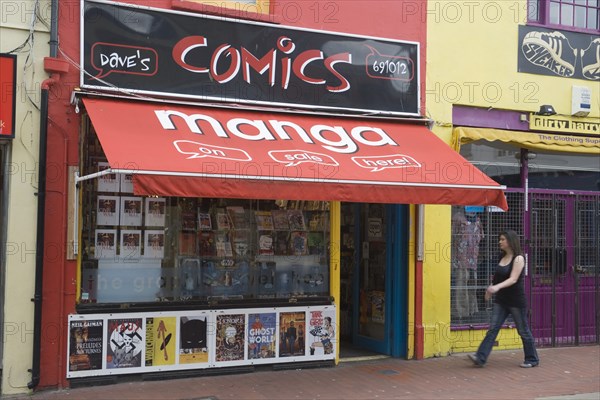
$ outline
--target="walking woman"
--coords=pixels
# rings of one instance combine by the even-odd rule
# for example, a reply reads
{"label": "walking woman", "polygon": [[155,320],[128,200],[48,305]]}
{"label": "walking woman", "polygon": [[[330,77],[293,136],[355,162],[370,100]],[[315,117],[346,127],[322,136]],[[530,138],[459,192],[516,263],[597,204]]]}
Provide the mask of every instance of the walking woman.
{"label": "walking woman", "polygon": [[509,230],[499,234],[499,244],[502,255],[494,274],[492,284],[486,290],[485,297],[487,301],[495,294],[492,316],[489,329],[475,354],[469,354],[469,358],[476,366],[484,366],[491,352],[498,333],[509,314],[512,314],[518,332],[522,340],[524,353],[524,362],[519,365],[523,368],[529,368],[538,366],[539,360],[535,346],[533,336],[527,322],[527,307],[524,288],[524,267],[525,263],[518,236],[514,231]]}

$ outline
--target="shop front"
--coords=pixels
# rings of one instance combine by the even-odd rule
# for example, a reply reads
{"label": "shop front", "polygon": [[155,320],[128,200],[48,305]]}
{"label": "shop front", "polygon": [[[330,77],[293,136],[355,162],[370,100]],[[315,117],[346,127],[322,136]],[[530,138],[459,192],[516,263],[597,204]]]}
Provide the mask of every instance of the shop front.
{"label": "shop front", "polygon": [[[82,6],[81,81],[70,106],[82,122],[78,135],[77,167],[70,172],[69,234],[76,263],[76,300],[67,322],[66,379],[132,374],[227,368],[251,369],[260,364],[338,363],[341,335],[349,335],[354,343],[382,353],[399,355],[406,342],[407,287],[408,204],[481,204],[507,208],[502,188],[431,133],[419,113],[419,55],[417,43],[309,30],[99,1],[84,1]],[[363,116],[375,112],[379,119]]]}
{"label": "shop front", "polygon": [[[538,346],[567,346],[597,343],[600,337],[600,326],[597,318],[600,287],[600,253],[597,245],[600,233],[599,213],[600,195],[600,166],[598,159],[600,152],[600,122],[597,118],[557,115],[542,115],[512,111],[496,111],[494,115],[511,129],[496,129],[488,126],[501,124],[484,110],[457,107],[455,115],[457,121],[483,121],[477,117],[486,114],[486,127],[464,126],[454,128],[455,143],[466,158],[496,180],[507,186],[508,213],[498,213],[491,209],[468,210],[465,215],[459,207],[454,208],[453,248],[458,249],[468,236],[475,237],[474,228],[468,233],[458,227],[480,227],[480,239],[476,243],[478,251],[468,253],[474,255],[471,277],[462,289],[458,278],[466,263],[455,263],[453,270],[456,279],[452,288],[452,324],[457,329],[464,329],[466,325],[485,324],[489,317],[486,305],[481,295],[492,273],[496,257],[496,244],[493,239],[504,229],[513,229],[522,236],[528,263],[526,274],[526,285],[531,313],[530,325]],[[460,221],[463,214],[468,221]]]}

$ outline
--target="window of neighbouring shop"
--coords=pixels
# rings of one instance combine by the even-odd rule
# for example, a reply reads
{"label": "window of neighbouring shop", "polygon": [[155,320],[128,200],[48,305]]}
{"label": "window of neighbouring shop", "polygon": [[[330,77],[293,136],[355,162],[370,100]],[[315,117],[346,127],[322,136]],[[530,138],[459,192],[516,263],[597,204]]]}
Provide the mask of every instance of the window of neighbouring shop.
{"label": "window of neighbouring shop", "polygon": [[[497,181],[509,187],[506,194],[509,208],[505,214],[493,207],[470,207],[454,206],[452,212],[451,263],[451,324],[456,328],[489,323],[492,301],[484,301],[485,290],[491,282],[495,267],[499,259],[498,235],[505,230],[515,230],[520,237],[527,260],[527,273],[530,278],[545,282],[568,279],[576,271],[580,277],[594,275],[597,253],[592,243],[597,235],[593,214],[597,208],[598,184],[600,180],[600,166],[596,155],[582,153],[554,152],[539,149],[527,150],[521,148],[516,144],[493,141],[479,140],[461,145],[460,153],[478,168]],[[527,192],[521,176],[527,174]],[[526,151],[527,155],[521,166],[521,153]],[[574,136],[568,136],[574,143],[578,139]]]}
{"label": "window of neighbouring shop", "polygon": [[[173,304],[185,302],[227,302],[293,298],[321,297],[324,301],[329,294],[329,203],[322,201],[301,201],[142,196],[133,195],[132,174],[109,174],[82,183],[81,284],[80,304],[114,304],[159,302]],[[106,158],[91,125],[82,142],[82,170],[85,174],[107,168]]]}
{"label": "window of neighbouring shop", "polygon": [[600,28],[600,4],[594,0],[528,0],[528,18],[530,22],[535,22],[550,26],[580,30],[598,31]]}
{"label": "window of neighbouring shop", "polygon": [[484,299],[485,290],[490,285],[495,267],[500,258],[500,252],[498,246],[498,235],[505,230],[515,230],[523,238],[523,225],[524,197],[522,193],[510,193],[506,193],[509,209],[506,214],[493,207],[474,207],[452,206],[451,266],[451,323],[455,326],[479,324],[485,324],[489,322],[492,302]]}
{"label": "window of neighbouring shop", "polygon": [[529,186],[533,188],[570,190],[593,191],[600,191],[600,162],[597,155],[583,154],[574,155],[555,152],[536,151],[530,154],[529,167]]}

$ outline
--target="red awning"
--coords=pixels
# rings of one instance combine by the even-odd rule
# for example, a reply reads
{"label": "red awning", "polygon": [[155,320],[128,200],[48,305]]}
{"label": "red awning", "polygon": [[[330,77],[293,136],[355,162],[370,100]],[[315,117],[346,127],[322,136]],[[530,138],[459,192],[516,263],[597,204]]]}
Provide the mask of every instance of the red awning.
{"label": "red awning", "polygon": [[84,98],[84,103],[113,173],[134,173],[134,193],[138,195],[307,200],[332,200],[354,202],[417,204],[493,205],[506,210],[507,205],[502,186],[493,181],[454,151],[424,126],[395,121],[291,114],[132,101]]}

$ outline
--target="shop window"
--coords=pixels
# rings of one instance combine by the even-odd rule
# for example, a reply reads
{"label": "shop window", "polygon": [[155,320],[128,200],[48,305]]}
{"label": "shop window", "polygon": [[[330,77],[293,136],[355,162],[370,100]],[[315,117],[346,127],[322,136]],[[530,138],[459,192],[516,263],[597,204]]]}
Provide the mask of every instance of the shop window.
{"label": "shop window", "polygon": [[[114,174],[82,182],[81,287],[80,303],[113,304],[163,302],[170,304],[189,302],[212,303],[259,302],[263,299],[278,299],[285,300],[329,296],[329,202],[301,201],[160,197],[144,197],[133,194],[132,176]],[[92,127],[82,142],[82,173],[88,174],[108,166]]]}
{"label": "shop window", "polygon": [[578,154],[574,155],[563,153],[535,151],[529,162],[529,186],[532,188],[589,191],[600,191],[600,165],[597,155]]}
{"label": "shop window", "polygon": [[508,144],[498,142],[478,141],[471,143],[462,145],[459,153],[484,173],[499,183],[508,187],[521,187],[519,156],[519,148]]}
{"label": "shop window", "polygon": [[478,324],[488,324],[491,314],[492,301],[484,300],[485,290],[490,284],[497,264],[500,258],[500,253],[498,245],[498,237],[501,232],[511,229],[521,234],[523,222],[523,195],[518,193],[507,193],[507,199],[509,207],[508,213],[498,212],[494,207],[470,207],[456,206],[452,207],[451,266],[451,324],[455,327]]}
{"label": "shop window", "polygon": [[600,2],[597,0],[528,0],[528,21],[552,27],[583,31],[600,31]]}

